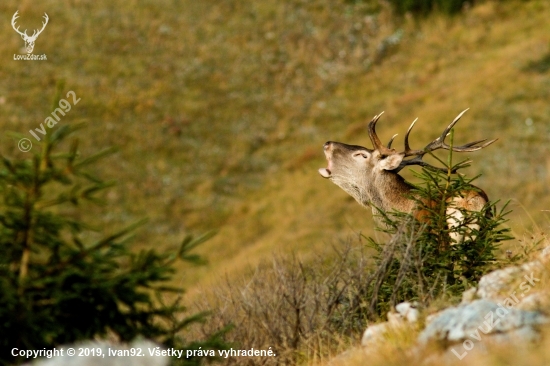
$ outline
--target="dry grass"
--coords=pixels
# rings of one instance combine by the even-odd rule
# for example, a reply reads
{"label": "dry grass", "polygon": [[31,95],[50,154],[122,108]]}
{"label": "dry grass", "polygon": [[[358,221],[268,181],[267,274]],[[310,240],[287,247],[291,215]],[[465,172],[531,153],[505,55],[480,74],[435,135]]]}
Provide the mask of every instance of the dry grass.
{"label": "dry grass", "polygon": [[[301,215],[296,197],[289,197],[281,213],[278,208],[280,195],[271,183],[280,178],[287,184],[294,174],[303,175],[305,165],[311,165],[312,149],[324,138],[319,135],[318,125],[332,123],[333,93],[346,75],[366,73],[379,43],[394,31],[392,23],[380,22],[370,15],[378,5],[337,3],[326,1],[309,4],[301,1],[248,3],[229,1],[182,2],[133,0],[117,6],[105,1],[81,0],[62,4],[47,0],[38,6],[29,2],[5,1],[0,7],[3,17],[8,20],[19,8],[19,24],[31,29],[46,11],[51,21],[36,43],[35,54],[48,54],[48,62],[14,62],[11,55],[20,51],[23,42],[6,22],[3,28],[8,40],[0,48],[6,57],[0,60],[3,84],[0,88],[2,128],[25,134],[45,119],[57,80],[66,79],[66,90],[74,90],[82,100],[60,123],[88,122],[90,127],[81,134],[81,144],[85,152],[115,145],[121,149],[98,173],[118,179],[120,185],[105,197],[111,208],[108,216],[91,207],[88,216],[99,228],[112,230],[144,216],[150,216],[150,225],[143,231],[136,246],[154,245],[169,249],[187,233],[220,228],[222,232],[218,240],[204,250],[215,268],[233,263],[243,248],[273,250],[273,245],[256,245],[266,233],[275,234],[292,230],[287,210],[294,216]],[[290,240],[303,242],[303,249],[324,236],[309,232],[290,236]],[[14,141],[3,135],[4,153],[17,152]],[[193,284],[206,273],[200,271],[182,280],[185,285]],[[316,196],[316,191],[303,192],[309,201]]]}
{"label": "dry grass", "polygon": [[[305,255],[326,245],[327,238],[359,231],[372,234],[370,215],[315,172],[325,164],[320,147],[328,139],[364,144],[368,139],[362,127],[369,116],[386,109],[379,133],[385,138],[402,131],[415,116],[421,117],[411,141],[418,147],[437,135],[442,126],[466,106],[472,108],[458,127],[456,141],[498,136],[501,141],[481,153],[474,154],[470,174],[484,173],[479,182],[491,198],[516,199],[539,225],[545,217],[539,210],[548,208],[548,115],[548,80],[544,65],[550,50],[547,16],[550,10],[547,2],[500,3],[486,2],[453,19],[435,15],[420,23],[407,19],[396,21],[384,7],[326,1],[312,5],[298,1],[239,4],[232,1],[183,3],[132,1],[114,6],[107,2],[81,0],[61,5],[50,0],[33,7],[30,2],[3,1],[0,11],[7,20],[19,8],[21,24],[30,28],[40,22],[43,10],[49,13],[50,23],[37,42],[35,52],[48,54],[49,62],[17,62],[10,59],[23,43],[6,22],[3,31],[10,36],[0,47],[3,53],[0,90],[2,128],[22,133],[36,127],[46,117],[57,79],[66,79],[66,90],[74,90],[83,100],[60,123],[88,120],[89,127],[80,136],[85,151],[116,145],[121,149],[100,172],[119,181],[119,186],[106,197],[111,209],[107,216],[90,207],[89,219],[109,231],[147,215],[151,220],[135,245],[173,248],[185,233],[218,228],[221,234],[202,249],[212,265],[177,281],[186,285],[215,283],[220,274],[230,273],[255,264],[275,250],[297,250]],[[402,41],[377,64],[378,47],[398,29],[403,29]],[[533,224],[520,209],[511,224],[518,234]],[[14,152],[15,142],[3,135],[4,152]]]}
{"label": "dry grass", "polygon": [[[325,106],[323,119],[316,120],[317,131],[312,139],[317,139],[319,148],[325,140],[339,140],[355,144],[368,144],[368,137],[363,127],[368,118],[382,110],[386,111],[378,131],[386,141],[395,132],[403,133],[414,117],[421,117],[412,137],[412,146],[425,146],[462,108],[471,107],[456,130],[456,142],[488,137],[499,137],[498,143],[481,152],[469,154],[474,163],[468,170],[469,175],[483,174],[476,184],[485,189],[491,199],[512,199],[513,214],[510,225],[517,237],[527,230],[546,230],[546,214],[541,211],[548,208],[548,188],[549,172],[548,145],[550,109],[545,101],[549,84],[547,74],[532,70],[529,65],[545,60],[550,51],[549,27],[546,21],[550,8],[544,2],[531,2],[516,4],[488,2],[453,20],[435,16],[420,24],[407,21],[400,25],[404,32],[404,38],[397,52],[383,63],[362,74],[351,74],[341,82]],[[317,161],[305,164],[302,169],[272,173],[266,186],[246,202],[246,215],[235,215],[218,240],[209,244],[212,250],[234,237],[244,236],[249,227],[260,228],[258,236],[242,240],[243,245],[235,253],[229,245],[223,255],[235,255],[234,260],[215,266],[219,273],[231,273],[249,264],[253,265],[274,250],[294,249],[306,253],[326,245],[326,238],[355,231],[372,234],[371,216],[336,187],[318,177],[315,169],[326,165],[320,151]],[[310,150],[312,145],[307,144],[294,151],[298,157]],[[212,271],[206,283],[214,283],[218,277]]]}

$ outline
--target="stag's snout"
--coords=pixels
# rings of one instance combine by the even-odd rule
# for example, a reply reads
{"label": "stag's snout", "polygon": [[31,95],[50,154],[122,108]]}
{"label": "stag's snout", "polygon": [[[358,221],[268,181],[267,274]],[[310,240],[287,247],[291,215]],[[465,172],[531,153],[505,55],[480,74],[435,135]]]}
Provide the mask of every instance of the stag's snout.
{"label": "stag's snout", "polygon": [[324,150],[325,156],[328,162],[328,164],[327,168],[322,168],[318,170],[321,176],[325,178],[330,178],[332,173],[331,171],[332,167],[332,148],[333,144],[330,140],[324,144],[323,148]]}
{"label": "stag's snout", "polygon": [[364,163],[362,159],[357,160],[356,156],[362,155],[365,159],[371,151],[364,147],[356,145],[350,145],[333,141],[327,141],[323,147],[325,155],[328,162],[328,167],[319,169],[319,173],[325,178],[334,178],[334,175],[339,175],[344,172],[342,171],[356,168],[358,169],[363,167]]}

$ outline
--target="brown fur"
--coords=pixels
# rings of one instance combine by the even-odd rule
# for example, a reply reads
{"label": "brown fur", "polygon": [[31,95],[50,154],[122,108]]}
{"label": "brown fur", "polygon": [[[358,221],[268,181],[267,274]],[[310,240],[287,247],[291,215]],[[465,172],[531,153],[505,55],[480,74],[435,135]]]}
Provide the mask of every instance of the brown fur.
{"label": "brown fur", "polygon": [[[412,186],[408,183],[397,173],[390,169],[396,164],[386,156],[381,155],[378,151],[355,145],[349,145],[337,142],[326,142],[325,147],[325,154],[328,161],[328,168],[320,170],[321,175],[339,186],[358,201],[361,205],[371,208],[376,217],[377,209],[381,209],[385,211],[397,210],[403,212],[412,212],[417,209],[415,201],[409,198]],[[489,199],[483,190],[475,189],[464,191],[460,196],[451,198],[448,203],[452,200],[456,208],[472,211],[481,211]],[[414,214],[417,219],[424,220],[428,213],[426,210],[417,210]],[[438,204],[434,202],[428,207],[434,207]]]}

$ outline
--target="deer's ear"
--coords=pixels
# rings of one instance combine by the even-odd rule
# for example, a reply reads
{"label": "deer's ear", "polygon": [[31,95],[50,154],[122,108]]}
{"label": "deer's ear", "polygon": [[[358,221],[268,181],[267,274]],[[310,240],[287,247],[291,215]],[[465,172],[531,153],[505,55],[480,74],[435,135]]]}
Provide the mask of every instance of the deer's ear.
{"label": "deer's ear", "polygon": [[378,166],[380,170],[393,170],[397,168],[403,160],[404,156],[403,154],[392,154],[383,159],[379,161]]}

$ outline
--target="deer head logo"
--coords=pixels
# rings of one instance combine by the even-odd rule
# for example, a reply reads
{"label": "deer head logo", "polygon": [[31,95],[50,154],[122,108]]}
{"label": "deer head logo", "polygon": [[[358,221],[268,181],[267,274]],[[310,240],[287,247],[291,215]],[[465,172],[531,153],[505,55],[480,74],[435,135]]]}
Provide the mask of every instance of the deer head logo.
{"label": "deer head logo", "polygon": [[33,52],[35,42],[37,38],[42,32],[45,28],[47,24],[49,19],[47,14],[44,15],[45,22],[41,23],[43,24],[42,29],[38,30],[34,30],[33,34],[30,36],[27,35],[27,29],[23,32],[19,31],[19,27],[16,28],[16,20],[19,16],[18,15],[18,10],[13,16],[11,23],[14,30],[19,34],[20,34],[25,43],[26,50],[29,54]]}

